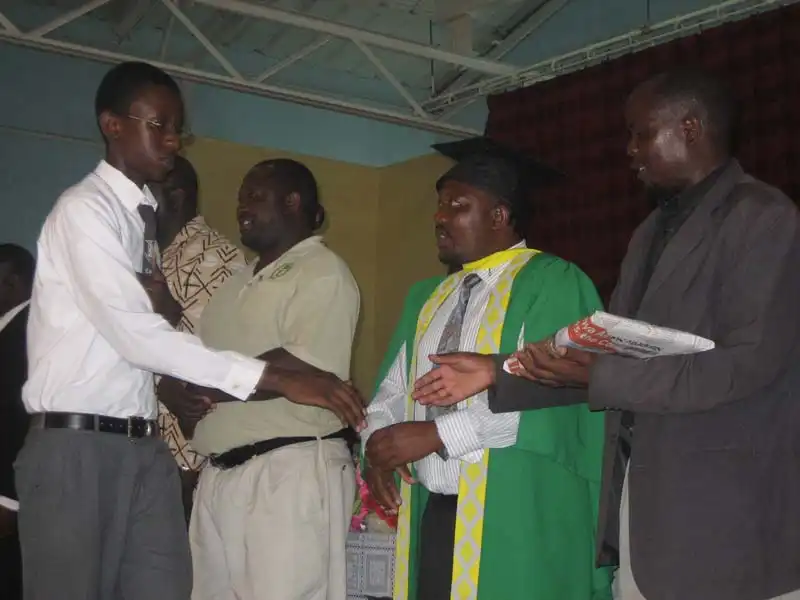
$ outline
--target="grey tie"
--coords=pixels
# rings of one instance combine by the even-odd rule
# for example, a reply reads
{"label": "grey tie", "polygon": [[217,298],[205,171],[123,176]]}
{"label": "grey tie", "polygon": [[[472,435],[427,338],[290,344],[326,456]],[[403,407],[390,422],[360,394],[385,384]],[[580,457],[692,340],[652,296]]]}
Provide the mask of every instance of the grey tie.
{"label": "grey tie", "polygon": [[138,211],[144,223],[144,232],[143,253],[141,269],[141,274],[152,276],[156,269],[156,258],[157,254],[156,249],[156,212],[153,206],[141,203],[138,207]]}
{"label": "grey tie", "polygon": [[[458,300],[448,319],[437,347],[437,354],[445,354],[459,351],[459,349],[464,319],[472,289],[482,281],[474,272],[466,275],[462,283]],[[446,407],[428,406],[426,413],[426,420],[433,420],[439,416],[450,411],[454,407]]]}

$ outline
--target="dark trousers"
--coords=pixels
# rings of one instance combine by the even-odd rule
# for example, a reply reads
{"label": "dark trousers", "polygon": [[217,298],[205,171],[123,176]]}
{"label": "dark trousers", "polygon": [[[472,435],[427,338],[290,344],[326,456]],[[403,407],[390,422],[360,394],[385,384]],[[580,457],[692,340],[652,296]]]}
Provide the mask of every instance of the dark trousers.
{"label": "dark trousers", "polygon": [[0,539],[0,597],[4,600],[22,600],[22,594],[21,581],[22,583],[20,549],[18,536],[14,534]]}
{"label": "dark trousers", "polygon": [[420,544],[418,567],[418,585],[417,600],[450,600],[451,592],[457,504],[458,497],[454,495],[444,495],[431,493],[422,518],[419,544]]}
{"label": "dark trousers", "polygon": [[19,528],[23,565],[24,600],[189,600],[192,586],[191,560],[181,498],[181,485],[174,461],[165,443],[156,437],[131,440],[119,434],[54,429],[30,431],[15,466],[17,489],[20,501]]}

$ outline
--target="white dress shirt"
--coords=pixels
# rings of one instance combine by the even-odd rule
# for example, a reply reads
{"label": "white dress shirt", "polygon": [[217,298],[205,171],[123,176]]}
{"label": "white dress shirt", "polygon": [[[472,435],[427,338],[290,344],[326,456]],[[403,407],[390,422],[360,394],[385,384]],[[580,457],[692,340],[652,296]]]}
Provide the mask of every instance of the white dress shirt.
{"label": "white dress shirt", "polygon": [[[457,494],[458,490],[461,462],[476,463],[482,460],[484,449],[509,447],[516,443],[520,416],[518,412],[495,414],[489,410],[486,391],[474,396],[470,405],[460,402],[453,411],[436,418],[437,430],[450,458],[446,462],[433,453],[415,464],[418,479],[429,491],[445,494]],[[404,421],[409,385],[406,373],[408,347],[404,343],[367,410],[368,425],[362,436],[364,447],[373,431]],[[482,279],[471,292],[463,323],[459,347],[460,351],[475,351],[478,333],[491,291],[509,264],[473,272]],[[438,309],[421,339],[417,354],[416,379],[434,368],[428,357],[435,353],[449,317],[459,298],[460,283]],[[414,421],[425,421],[426,406],[415,404]],[[522,242],[512,248],[525,248]]]}
{"label": "white dress shirt", "polygon": [[230,352],[216,352],[204,347],[199,339],[189,334],[176,332],[162,317],[154,313],[150,299],[137,278],[142,259],[144,224],[138,212],[139,204],[157,205],[148,188],[141,189],[119,171],[104,161],[80,183],[64,192],[47,218],[38,241],[37,265],[28,324],[29,378],[23,389],[23,400],[29,412],[81,412],[124,418],[133,416],[155,419],[158,414],[152,373],[168,375],[200,385],[216,388],[243,400],[254,391],[265,364],[261,361]]}
{"label": "white dress shirt", "polygon": [[[25,301],[5,313],[0,319],[0,332],[2,332],[9,323],[23,310],[29,305],[30,301]],[[18,501],[4,496],[0,495],[0,506],[4,507],[13,511],[17,511],[19,507]]]}

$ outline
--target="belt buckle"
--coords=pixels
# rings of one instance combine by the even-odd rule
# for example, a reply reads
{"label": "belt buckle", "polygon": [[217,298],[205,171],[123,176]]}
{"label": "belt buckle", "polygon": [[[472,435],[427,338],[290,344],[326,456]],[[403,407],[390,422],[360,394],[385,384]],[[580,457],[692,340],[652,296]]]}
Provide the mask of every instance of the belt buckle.
{"label": "belt buckle", "polygon": [[[152,423],[141,417],[129,417],[127,423],[127,437],[130,439],[137,439],[141,437],[146,437],[151,435],[152,431]],[[134,435],[134,429],[137,424],[145,424],[144,431],[142,435]]]}

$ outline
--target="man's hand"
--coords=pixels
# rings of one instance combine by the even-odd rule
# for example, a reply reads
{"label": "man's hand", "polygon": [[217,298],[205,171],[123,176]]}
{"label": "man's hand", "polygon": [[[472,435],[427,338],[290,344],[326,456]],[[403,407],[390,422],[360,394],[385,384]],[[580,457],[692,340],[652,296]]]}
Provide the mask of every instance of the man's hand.
{"label": "man's hand", "polygon": [[494,360],[489,356],[471,353],[453,353],[442,355],[435,355],[430,357],[431,362],[438,366],[415,382],[412,397],[421,404],[426,405],[449,406],[462,401],[492,386],[496,377]]}
{"label": "man's hand", "polygon": [[572,348],[556,348],[550,339],[528,345],[513,355],[518,359],[524,370],[519,375],[536,382],[553,387],[572,387],[587,388],[589,380],[591,367],[599,355]]}
{"label": "man's hand", "polygon": [[174,327],[178,325],[182,316],[182,308],[172,296],[163,274],[159,269],[151,276],[139,274],[138,277],[152,303],[154,312],[161,315]]}
{"label": "man's hand", "polygon": [[203,393],[204,388],[188,385],[172,377],[164,376],[159,382],[157,390],[158,399],[169,411],[177,417],[193,420],[201,420],[214,406],[214,402],[208,395]]}
{"label": "man's hand", "polygon": [[159,382],[157,390],[158,399],[177,419],[182,432],[187,439],[192,439],[197,424],[214,406],[213,400],[200,392],[203,388],[195,389],[172,377],[164,376]]}
{"label": "man's hand", "polygon": [[395,472],[399,474],[403,480],[410,484],[415,483],[407,466],[405,465],[394,470],[382,470],[371,466],[367,463],[363,476],[372,497],[390,514],[396,514],[399,509],[401,502],[401,497],[394,476]]}
{"label": "man's hand", "polygon": [[13,536],[17,529],[17,513],[3,506],[0,506],[0,539]]}
{"label": "man's hand", "polygon": [[407,465],[438,451],[443,447],[443,443],[438,434],[435,422],[430,421],[408,422],[396,424],[376,431],[370,436],[365,449],[365,454],[370,466],[386,471],[390,471]]}
{"label": "man's hand", "polygon": [[267,367],[256,389],[264,391],[275,391],[293,403],[324,408],[336,414],[342,422],[360,432],[365,426],[365,404],[363,398],[351,383],[343,381],[334,374],[320,370],[302,371],[284,368],[272,364]]}

